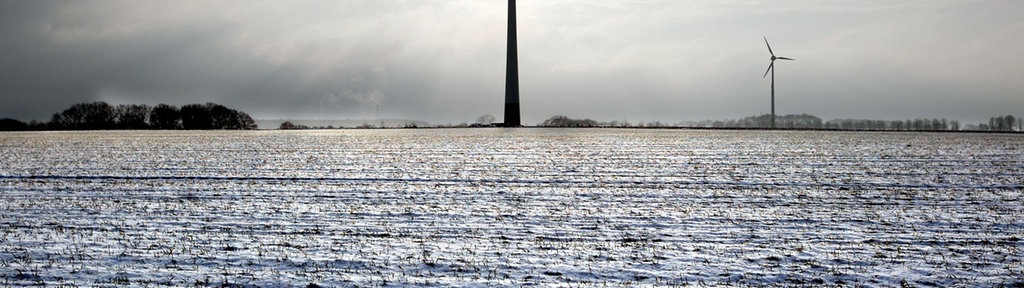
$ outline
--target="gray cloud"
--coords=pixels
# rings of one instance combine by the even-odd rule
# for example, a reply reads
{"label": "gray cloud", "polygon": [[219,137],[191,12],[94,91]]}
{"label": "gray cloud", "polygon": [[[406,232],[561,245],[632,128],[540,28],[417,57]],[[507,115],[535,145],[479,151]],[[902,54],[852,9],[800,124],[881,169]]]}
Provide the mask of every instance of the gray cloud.
{"label": "gray cloud", "polygon": [[[535,124],[554,114],[601,119],[654,120],[672,121],[731,118],[768,112],[768,82],[760,78],[769,61],[761,37],[768,36],[778,54],[799,59],[778,65],[779,111],[783,113],[809,113],[828,118],[872,118],[895,119],[936,116],[977,122],[999,114],[1022,114],[1024,85],[1017,79],[1024,62],[1016,53],[1024,49],[1024,22],[1014,13],[1024,7],[1020,1],[702,1],[520,0],[520,64],[524,121]],[[505,0],[204,1],[85,1],[3,1],[0,6],[0,117],[46,120],[50,114],[78,102],[102,100],[114,103],[182,104],[212,101],[238,108],[260,118],[372,118],[378,105],[383,116],[412,118],[443,123],[469,121],[487,113],[500,117],[503,99]]]}

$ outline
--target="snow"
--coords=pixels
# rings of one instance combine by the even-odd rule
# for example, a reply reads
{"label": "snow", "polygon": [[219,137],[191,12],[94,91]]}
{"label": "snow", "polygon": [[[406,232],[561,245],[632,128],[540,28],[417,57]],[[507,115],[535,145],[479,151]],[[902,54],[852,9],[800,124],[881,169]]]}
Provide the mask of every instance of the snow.
{"label": "snow", "polygon": [[0,286],[44,285],[107,286],[381,286],[672,286],[679,285],[890,286],[1021,285],[1024,271],[1024,183],[1024,136],[969,134],[560,129],[410,130],[0,133]]}

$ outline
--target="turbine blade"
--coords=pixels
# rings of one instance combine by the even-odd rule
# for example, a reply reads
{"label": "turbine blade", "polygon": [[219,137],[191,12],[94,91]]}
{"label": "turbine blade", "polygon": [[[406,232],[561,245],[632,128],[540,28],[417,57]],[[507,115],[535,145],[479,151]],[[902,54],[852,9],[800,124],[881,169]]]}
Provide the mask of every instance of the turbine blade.
{"label": "turbine blade", "polygon": [[765,36],[764,38],[766,45],[767,46],[769,51],[772,56],[775,56],[770,46],[770,44],[768,44],[768,42]]}
{"label": "turbine blade", "polygon": [[784,57],[778,57],[775,59],[790,60],[795,60],[795,59]]}
{"label": "turbine blade", "polygon": [[766,77],[771,70],[773,69],[774,61],[772,61],[765,73],[763,77],[763,79],[766,78]]}

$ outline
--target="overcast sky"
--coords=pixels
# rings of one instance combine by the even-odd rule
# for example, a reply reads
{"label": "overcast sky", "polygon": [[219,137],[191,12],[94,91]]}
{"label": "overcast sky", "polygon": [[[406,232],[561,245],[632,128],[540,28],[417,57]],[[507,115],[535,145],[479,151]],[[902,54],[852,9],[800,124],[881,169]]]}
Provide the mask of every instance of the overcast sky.
{"label": "overcast sky", "polygon": [[[518,0],[521,99],[524,124],[536,124],[555,114],[609,121],[677,121],[738,118],[770,112],[770,81],[762,78],[770,57],[762,39],[766,35],[777,55],[798,59],[776,64],[777,113],[808,113],[824,118],[865,118],[878,119],[945,118],[975,123],[1006,113],[1024,117],[1024,0],[825,1],[819,0],[762,1],[678,0]],[[506,2],[502,0],[154,1],[144,0],[58,1],[0,0],[0,116],[42,121],[74,103],[100,100],[115,104],[182,104],[214,102],[244,111],[259,119],[373,119],[378,104],[381,117],[416,119],[437,123],[472,122],[484,113],[502,118],[504,91]]]}

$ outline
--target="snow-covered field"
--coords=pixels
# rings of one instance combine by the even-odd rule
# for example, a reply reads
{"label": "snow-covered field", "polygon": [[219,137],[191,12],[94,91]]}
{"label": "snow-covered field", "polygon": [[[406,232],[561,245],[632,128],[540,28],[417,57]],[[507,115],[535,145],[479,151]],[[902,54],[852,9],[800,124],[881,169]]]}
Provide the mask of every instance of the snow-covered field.
{"label": "snow-covered field", "polygon": [[1024,285],[1024,135],[968,134],[643,130],[462,129],[458,130],[359,130],[333,131],[0,133],[0,285],[137,286],[380,286],[523,286],[719,285],[882,286]]}

